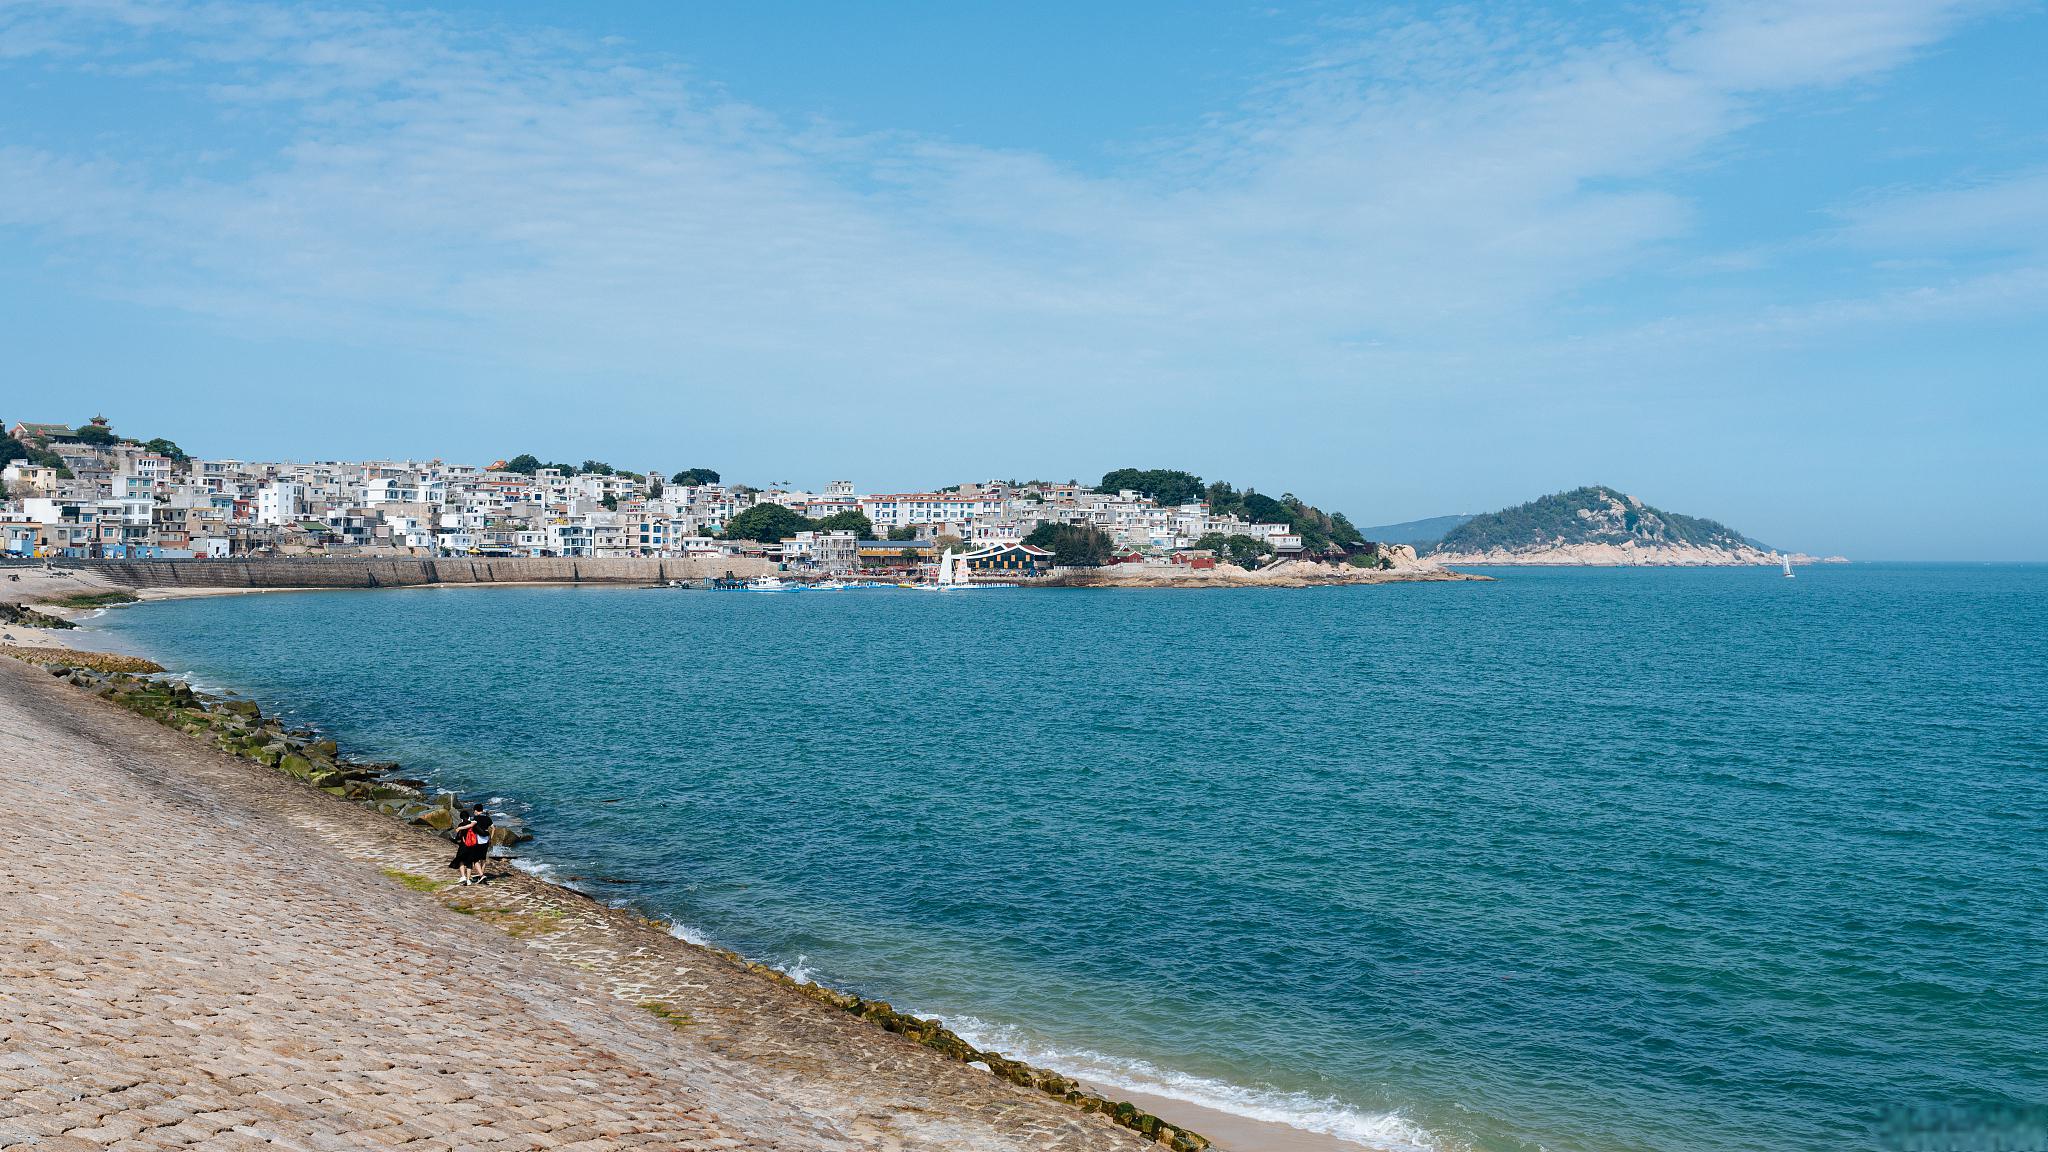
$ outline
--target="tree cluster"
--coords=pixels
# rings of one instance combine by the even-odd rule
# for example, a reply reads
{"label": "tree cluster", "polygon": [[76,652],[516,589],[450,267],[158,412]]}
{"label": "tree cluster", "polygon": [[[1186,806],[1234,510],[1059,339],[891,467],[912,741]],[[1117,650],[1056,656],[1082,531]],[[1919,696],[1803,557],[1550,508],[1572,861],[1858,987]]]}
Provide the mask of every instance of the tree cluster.
{"label": "tree cluster", "polygon": [[[159,437],[144,442],[120,436],[101,418],[71,430],[69,439],[96,446],[122,444],[137,445],[180,464],[189,461],[189,455],[171,440]],[[0,433],[0,463],[16,459],[26,459],[36,465],[55,469],[61,478],[70,478],[72,474],[64,464],[60,455],[41,442],[27,443]]]}
{"label": "tree cluster", "polygon": [[1311,553],[1362,546],[1366,542],[1361,532],[1341,513],[1326,513],[1289,493],[1276,500],[1250,489],[1239,492],[1225,481],[1208,485],[1206,496],[1210,509],[1217,514],[1234,514],[1255,523],[1283,523],[1302,538],[1304,549]]}
{"label": "tree cluster", "polygon": [[860,540],[870,538],[873,530],[868,517],[857,511],[847,511],[814,521],[781,504],[761,503],[740,512],[727,522],[721,538],[735,541],[744,540],[768,543],[786,540],[800,532],[853,531]]}
{"label": "tree cluster", "polygon": [[1056,565],[1095,567],[1107,564],[1114,555],[1114,543],[1107,534],[1092,526],[1060,524],[1048,522],[1041,524],[1025,537],[1024,543],[1051,551]]}
{"label": "tree cluster", "polygon": [[1126,490],[1135,491],[1164,506],[1176,506],[1200,501],[1205,497],[1201,477],[1188,472],[1175,470],[1121,468],[1105,474],[1096,491],[1111,494]]}
{"label": "tree cluster", "polygon": [[544,469],[555,469],[566,475],[575,473],[576,468],[568,464],[557,462],[544,463],[532,454],[523,453],[506,462],[505,471],[531,476]]}
{"label": "tree cluster", "polygon": [[872,539],[874,530],[872,523],[865,514],[857,510],[848,510],[812,521],[814,531],[853,531],[858,539]]}
{"label": "tree cluster", "polygon": [[1263,539],[1243,534],[1226,535],[1219,532],[1212,532],[1204,535],[1195,542],[1194,548],[1207,550],[1237,566],[1250,569],[1257,566],[1263,558],[1272,554],[1275,549]]}
{"label": "tree cluster", "polygon": [[1225,480],[1206,484],[1195,474],[1181,470],[1120,468],[1105,474],[1096,491],[1109,493],[1131,489],[1166,507],[1205,501],[1215,514],[1234,514],[1255,523],[1283,523],[1302,538],[1305,550],[1317,553],[1358,547],[1366,543],[1363,536],[1342,513],[1326,513],[1288,493],[1276,500],[1249,489],[1240,492]]}

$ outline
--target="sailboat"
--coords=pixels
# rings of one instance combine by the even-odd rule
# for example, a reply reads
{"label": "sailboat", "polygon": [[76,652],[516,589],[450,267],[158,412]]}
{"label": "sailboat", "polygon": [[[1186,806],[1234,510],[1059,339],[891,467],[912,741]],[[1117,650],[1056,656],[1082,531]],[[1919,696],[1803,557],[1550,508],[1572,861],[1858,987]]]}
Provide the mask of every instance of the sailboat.
{"label": "sailboat", "polygon": [[1783,576],[1788,579],[1795,578],[1792,561],[1789,555],[1781,555],[1781,559],[1783,571]]}

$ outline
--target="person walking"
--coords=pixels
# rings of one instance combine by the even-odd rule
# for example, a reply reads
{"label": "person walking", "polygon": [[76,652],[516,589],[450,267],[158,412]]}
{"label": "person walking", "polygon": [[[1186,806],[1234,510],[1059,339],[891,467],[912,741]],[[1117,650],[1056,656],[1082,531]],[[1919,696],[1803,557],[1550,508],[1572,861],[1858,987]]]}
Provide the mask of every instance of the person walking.
{"label": "person walking", "polygon": [[458,886],[486,883],[488,856],[491,845],[492,819],[481,803],[472,806],[465,820],[454,828],[457,851],[449,866],[459,868],[461,878]]}

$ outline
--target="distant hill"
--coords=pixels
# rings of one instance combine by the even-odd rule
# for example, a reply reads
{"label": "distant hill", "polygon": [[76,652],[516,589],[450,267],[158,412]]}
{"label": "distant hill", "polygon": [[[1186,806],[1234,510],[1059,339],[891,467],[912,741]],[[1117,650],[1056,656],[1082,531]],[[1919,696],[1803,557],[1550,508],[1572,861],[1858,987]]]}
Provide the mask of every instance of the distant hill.
{"label": "distant hill", "polygon": [[1508,509],[1471,518],[1445,532],[1429,553],[1448,562],[1563,564],[1757,564],[1774,562],[1771,553],[1718,521],[1663,511],[1606,486],[1590,486],[1550,495]]}
{"label": "distant hill", "polygon": [[1450,531],[1475,518],[1475,514],[1453,514],[1361,529],[1363,535],[1369,540],[1397,544],[1406,544],[1422,550],[1434,544]]}

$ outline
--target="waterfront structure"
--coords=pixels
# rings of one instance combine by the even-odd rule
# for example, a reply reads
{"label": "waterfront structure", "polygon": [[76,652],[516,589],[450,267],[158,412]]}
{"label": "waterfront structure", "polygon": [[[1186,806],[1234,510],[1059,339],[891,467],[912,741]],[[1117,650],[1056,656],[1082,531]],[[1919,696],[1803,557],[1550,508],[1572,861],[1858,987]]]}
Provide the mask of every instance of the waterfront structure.
{"label": "waterfront structure", "polygon": [[[763,555],[806,569],[841,574],[863,569],[914,570],[931,565],[937,540],[963,553],[968,571],[1028,576],[1050,565],[1051,554],[1021,542],[1042,524],[1084,526],[1107,533],[1119,553],[1164,558],[1213,533],[1254,536],[1283,557],[1301,553],[1301,539],[1289,525],[1249,523],[1198,502],[1166,507],[1135,491],[1101,492],[1073,483],[989,481],[924,492],[862,493],[852,480],[832,480],[819,492],[676,483],[593,464],[589,469],[481,467],[436,459],[302,462],[188,458],[159,440],[148,446],[118,440],[98,418],[87,428],[24,420],[9,430],[29,454],[0,462],[0,548],[10,555],[103,558],[317,555],[535,557],[627,557]],[[777,503],[813,521],[855,512],[867,517],[878,539],[862,541],[851,531],[803,531],[786,541],[757,544],[720,538],[733,517],[760,503]]]}
{"label": "waterfront structure", "polygon": [[1051,551],[1022,543],[1013,543],[985,548],[965,554],[960,560],[970,572],[1009,575],[1037,575],[1041,569],[1051,566],[1054,555]]}

